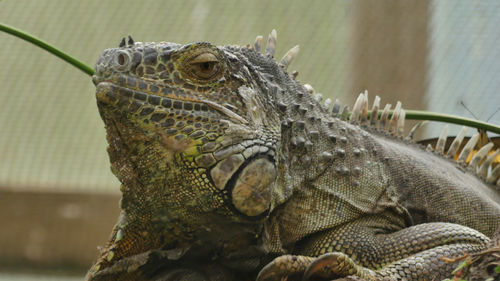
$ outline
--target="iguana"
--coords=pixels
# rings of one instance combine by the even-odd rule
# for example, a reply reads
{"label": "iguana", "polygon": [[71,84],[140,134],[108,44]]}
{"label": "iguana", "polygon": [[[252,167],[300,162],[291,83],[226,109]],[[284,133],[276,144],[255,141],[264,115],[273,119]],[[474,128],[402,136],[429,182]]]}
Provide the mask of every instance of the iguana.
{"label": "iguana", "polygon": [[263,55],[261,35],[252,46],[215,46],[206,42],[185,44],[136,42],[131,38],[122,40],[119,47],[105,50],[96,63],[94,77],[98,109],[106,127],[112,171],[122,183],[121,214],[108,242],[87,276],[87,280],[253,280],[335,279],[348,276],[374,280],[385,278],[396,280],[438,280],[449,276],[456,264],[447,264],[442,259],[482,250],[500,224],[500,165],[491,164],[500,151],[488,156],[492,145],[485,145],[469,163],[468,168],[463,164],[477,140],[477,135],[471,138],[456,162],[452,159],[464,137],[462,132],[445,154],[442,139],[431,152],[401,137],[405,114],[399,103],[389,120],[388,105],[380,115],[380,98],[376,98],[369,115],[367,94],[361,94],[350,116],[337,104],[321,104],[310,86],[301,85],[286,69],[299,49],[295,46],[278,63],[274,58],[277,33],[272,31]]}

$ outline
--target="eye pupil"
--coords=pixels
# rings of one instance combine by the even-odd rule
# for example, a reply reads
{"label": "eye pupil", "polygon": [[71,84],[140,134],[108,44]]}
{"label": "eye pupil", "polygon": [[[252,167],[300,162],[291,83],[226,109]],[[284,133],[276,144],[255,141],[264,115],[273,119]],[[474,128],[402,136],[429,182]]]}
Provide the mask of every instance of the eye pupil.
{"label": "eye pupil", "polygon": [[201,66],[202,70],[206,71],[210,70],[211,66],[212,65],[208,62],[204,62],[206,63],[202,63]]}

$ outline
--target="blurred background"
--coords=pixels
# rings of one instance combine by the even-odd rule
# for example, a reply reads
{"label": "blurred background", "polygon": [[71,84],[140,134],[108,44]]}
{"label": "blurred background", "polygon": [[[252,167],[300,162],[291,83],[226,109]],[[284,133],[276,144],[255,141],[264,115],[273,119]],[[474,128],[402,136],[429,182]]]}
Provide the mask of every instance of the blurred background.
{"label": "blurred background", "polygon": [[[277,58],[298,43],[302,51],[289,69],[299,71],[298,80],[313,85],[316,91],[350,105],[360,92],[368,89],[371,99],[379,94],[384,104],[402,101],[405,108],[443,112],[500,124],[500,2],[493,0],[453,0],[305,1],[301,0],[287,1],[153,1],[93,0],[79,1],[57,0],[2,0],[0,4],[0,22],[19,28],[45,40],[91,66],[104,49],[117,46],[122,37],[131,34],[136,41],[166,41],[184,43],[195,41],[207,41],[220,45],[253,43],[256,34],[266,36],[274,27],[278,32]],[[119,183],[110,172],[106,149],[105,132],[95,104],[94,87],[89,76],[42,50],[17,38],[0,32],[0,280],[81,280],[98,254],[97,246],[105,243],[118,216]],[[428,126],[419,137],[437,137],[442,124]]]}

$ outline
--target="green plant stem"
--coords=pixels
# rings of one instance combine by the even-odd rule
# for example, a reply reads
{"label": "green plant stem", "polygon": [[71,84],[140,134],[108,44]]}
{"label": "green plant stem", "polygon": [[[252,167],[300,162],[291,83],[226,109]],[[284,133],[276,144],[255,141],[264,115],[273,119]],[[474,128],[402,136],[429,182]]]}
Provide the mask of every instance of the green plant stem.
{"label": "green plant stem", "polygon": [[427,120],[451,123],[459,125],[463,125],[474,128],[492,132],[500,134],[500,126],[485,122],[457,116],[446,114],[425,111],[411,110],[405,110],[406,114],[406,119],[417,120]]}
{"label": "green plant stem", "polygon": [[69,63],[82,71],[90,76],[94,75],[94,70],[90,67],[81,62],[58,49],[39,39],[29,34],[6,25],[0,23],[0,30],[15,36],[31,43],[51,53]]}
{"label": "green plant stem", "polygon": [[[412,110],[406,110],[406,119],[415,120],[429,120],[450,123],[472,127],[500,134],[500,127],[489,123],[484,122],[452,115],[431,112]],[[90,76],[94,75],[94,70],[88,66],[76,59],[35,37],[12,27],[0,23],[0,30],[32,43],[41,48],[53,54],[74,66]],[[392,110],[389,114],[392,115]]]}
{"label": "green plant stem", "polygon": [[[422,120],[435,121],[454,124],[458,125],[462,125],[473,128],[481,129],[495,133],[500,134],[500,126],[485,122],[453,115],[439,113],[426,111],[412,110],[405,110],[405,119],[410,120]],[[388,118],[392,117],[394,111],[390,110],[388,113]],[[380,110],[378,113],[379,119],[383,113]],[[368,116],[371,116],[371,111],[368,111]],[[347,115],[350,116],[351,112]]]}

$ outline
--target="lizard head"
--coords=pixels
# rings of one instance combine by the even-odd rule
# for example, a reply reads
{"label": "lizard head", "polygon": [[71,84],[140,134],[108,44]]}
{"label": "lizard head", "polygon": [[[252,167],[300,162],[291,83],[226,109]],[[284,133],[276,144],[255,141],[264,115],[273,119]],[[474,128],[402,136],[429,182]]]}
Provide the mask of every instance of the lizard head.
{"label": "lizard head", "polygon": [[123,40],[119,48],[106,49],[96,63],[94,80],[99,111],[106,127],[112,171],[122,183],[121,216],[107,245],[93,271],[97,272],[121,259],[153,249],[186,249],[198,240],[218,241],[216,246],[231,251],[231,245],[254,239],[262,232],[262,222],[273,208],[276,189],[273,188],[277,175],[275,152],[280,133],[280,124],[276,100],[285,90],[276,85],[286,85],[291,78],[275,60],[252,49],[231,46],[217,47],[208,43],[195,43],[187,44],[130,42],[126,45]]}

